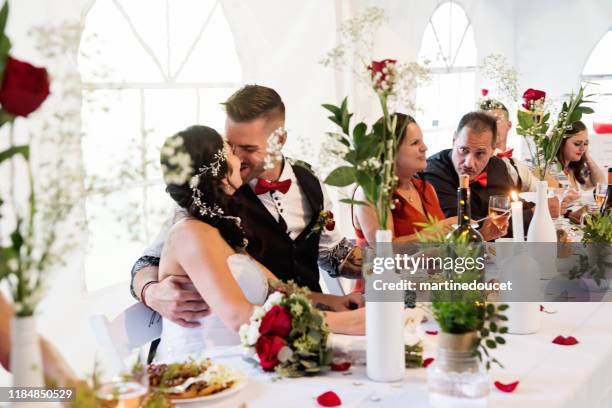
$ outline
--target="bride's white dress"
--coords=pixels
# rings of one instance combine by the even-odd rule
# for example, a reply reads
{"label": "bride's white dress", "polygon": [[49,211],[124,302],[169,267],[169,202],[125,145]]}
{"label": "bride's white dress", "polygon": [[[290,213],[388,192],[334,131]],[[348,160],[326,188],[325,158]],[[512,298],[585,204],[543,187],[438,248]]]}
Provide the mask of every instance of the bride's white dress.
{"label": "bride's white dress", "polygon": [[[191,358],[196,359],[205,357],[213,347],[230,346],[240,344],[240,339],[238,333],[228,329],[214,313],[200,319],[200,327],[194,328],[186,328],[164,318],[161,339],[155,357],[155,362],[161,363],[182,362]],[[256,305],[262,305],[266,300],[268,293],[268,282],[264,273],[256,262],[248,256],[243,254],[233,254],[226,259],[230,270],[249,302]]]}

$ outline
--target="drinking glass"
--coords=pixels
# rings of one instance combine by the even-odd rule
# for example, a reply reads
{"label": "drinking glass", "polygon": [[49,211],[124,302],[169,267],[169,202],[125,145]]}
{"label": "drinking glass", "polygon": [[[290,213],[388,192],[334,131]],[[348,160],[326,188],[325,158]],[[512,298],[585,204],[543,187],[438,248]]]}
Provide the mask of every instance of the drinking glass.
{"label": "drinking glass", "polygon": [[608,189],[608,184],[602,183],[598,183],[595,190],[595,200],[597,204],[597,205],[601,206],[603,203],[605,199]]}
{"label": "drinking glass", "polygon": [[500,195],[494,195],[489,197],[489,201],[488,214],[492,221],[498,228],[502,228],[506,221],[503,216],[507,215],[510,211],[510,200],[508,196]]}
{"label": "drinking glass", "polygon": [[139,408],[148,391],[149,383],[147,369],[147,352],[145,347],[133,349],[124,361],[125,369],[115,374],[110,381],[103,381],[96,392],[101,408]]}

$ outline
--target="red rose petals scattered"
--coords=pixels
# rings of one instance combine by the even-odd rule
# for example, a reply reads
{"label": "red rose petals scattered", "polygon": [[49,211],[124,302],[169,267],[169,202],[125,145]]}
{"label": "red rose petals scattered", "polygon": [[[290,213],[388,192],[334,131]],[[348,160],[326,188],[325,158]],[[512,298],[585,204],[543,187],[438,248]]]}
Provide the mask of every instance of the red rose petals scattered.
{"label": "red rose petals scattered", "polygon": [[481,93],[483,97],[486,97],[487,96],[489,92],[488,89],[483,89],[485,88],[481,89]]}
{"label": "red rose petals scattered", "polygon": [[579,342],[575,337],[571,336],[566,337],[559,335],[552,340],[552,343],[560,345],[569,346],[575,345],[579,343]]}
{"label": "red rose petals scattered", "polygon": [[540,312],[543,312],[545,309],[543,305],[540,305]]}
{"label": "red rose petals scattered", "polygon": [[428,331],[430,330],[426,331],[426,334],[431,335],[437,335],[438,333],[438,331],[434,330],[432,330]]}
{"label": "red rose petals scattered", "polygon": [[330,363],[330,367],[332,371],[341,372],[347,371],[351,366],[351,362],[343,360],[344,361],[334,362]]}
{"label": "red rose petals scattered", "polygon": [[334,407],[339,406],[342,404],[341,400],[337,394],[335,392],[331,391],[327,391],[316,398],[317,402],[320,406],[327,407]]}
{"label": "red rose petals scattered", "polygon": [[424,358],[422,365],[425,368],[427,368],[434,360],[435,359],[430,357],[425,359]]}
{"label": "red rose petals scattered", "polygon": [[495,381],[494,384],[497,389],[503,392],[510,393],[514,391],[517,387],[519,385],[520,381],[516,381],[511,383],[505,384],[502,383],[498,381]]}

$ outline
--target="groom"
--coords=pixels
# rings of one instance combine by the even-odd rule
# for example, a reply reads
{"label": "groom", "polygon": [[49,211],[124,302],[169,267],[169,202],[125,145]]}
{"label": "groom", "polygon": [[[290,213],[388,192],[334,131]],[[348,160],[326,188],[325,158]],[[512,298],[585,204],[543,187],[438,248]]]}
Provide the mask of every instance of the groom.
{"label": "groom", "polygon": [[[285,106],[277,92],[270,88],[256,85],[247,85],[232,95],[224,104],[227,114],[225,134],[235,153],[241,160],[240,174],[245,184],[235,193],[242,203],[242,224],[249,240],[247,252],[283,281],[293,280],[299,285],[320,293],[319,278],[319,266],[333,277],[344,276],[356,278],[360,276],[360,253],[329,223],[326,227],[318,228],[319,213],[331,209],[332,205],[320,181],[304,163],[293,162],[281,155],[281,160],[274,160],[270,169],[265,166],[269,136],[276,132],[279,146],[284,145],[287,135],[284,130],[285,118]],[[189,282],[187,277],[170,277],[161,282],[157,282],[157,269],[165,234],[173,222],[169,222],[155,244],[145,251],[145,255],[138,260],[132,270],[132,295],[163,316],[187,327],[197,326],[197,320],[206,314],[208,308],[197,292],[182,289],[180,284]],[[360,300],[351,295],[341,299],[334,309],[341,310],[361,304]]]}

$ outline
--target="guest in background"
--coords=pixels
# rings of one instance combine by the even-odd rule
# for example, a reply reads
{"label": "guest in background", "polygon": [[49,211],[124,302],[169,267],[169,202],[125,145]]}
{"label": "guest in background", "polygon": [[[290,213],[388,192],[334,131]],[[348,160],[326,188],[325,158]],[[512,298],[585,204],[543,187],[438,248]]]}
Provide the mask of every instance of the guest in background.
{"label": "guest in background", "polygon": [[[457,189],[459,185],[459,175],[469,175],[471,186],[471,214],[473,218],[480,219],[488,216],[488,209],[489,197],[493,195],[509,195],[511,191],[516,189],[515,185],[503,160],[493,155],[495,149],[497,129],[496,120],[484,112],[470,112],[461,118],[453,139],[453,148],[441,151],[427,159],[427,167],[424,174],[426,180],[432,184],[438,196],[441,207],[446,217],[457,216]],[[502,236],[506,234],[508,226],[507,224],[495,234],[495,230],[487,232],[487,229],[496,229],[495,224],[486,222],[479,228],[482,235]],[[524,212],[525,232],[532,215],[532,209],[525,208]],[[557,200],[549,200],[549,205],[556,208]]]}
{"label": "guest in background", "polygon": [[[73,385],[79,382],[76,376],[55,347],[44,338],[40,336],[40,344],[45,377],[56,382],[60,385]],[[11,320],[14,315],[12,307],[8,301],[0,294],[0,365],[10,372],[11,336]]]}
{"label": "guest in background", "polygon": [[509,114],[508,110],[504,104],[494,99],[488,98],[481,101],[480,106],[481,110],[495,118],[497,127],[496,140],[496,144],[494,154],[498,158],[502,159],[515,186],[517,191],[536,191],[537,179],[530,170],[527,164],[513,157],[513,149],[508,149],[507,143],[508,133],[512,127],[512,123],[509,118]]}
{"label": "guest in background", "polygon": [[599,183],[605,182],[605,178],[602,171],[589,154],[588,149],[589,141],[587,128],[583,122],[577,121],[572,124],[571,129],[567,131],[565,136],[561,143],[557,156],[558,161],[563,168],[554,175],[558,177],[562,171],[567,177],[571,187],[577,190],[579,186],[583,189],[589,189],[594,187]]}
{"label": "guest in background", "polygon": [[[427,166],[426,154],[427,150],[420,127],[412,117],[401,113],[397,113],[396,135],[398,142],[396,157],[395,171],[398,178],[398,184],[393,196],[395,201],[395,207],[388,218],[388,224],[387,228],[393,231],[394,242],[409,242],[418,240],[416,234],[424,228],[418,224],[428,222],[428,217],[438,219],[441,223],[444,231],[448,232],[457,221],[456,214],[447,218],[442,210],[434,187],[423,178],[422,172]],[[353,209],[353,223],[357,237],[361,243],[374,243],[376,230],[379,229],[375,212],[371,206],[359,205]],[[481,233],[488,240],[493,240],[506,234],[505,229],[498,229],[488,218],[484,223]],[[360,201],[366,201],[362,189],[358,188],[355,193],[356,199]],[[455,201],[456,206],[456,193],[454,193]],[[405,128],[404,133],[400,133]]]}

